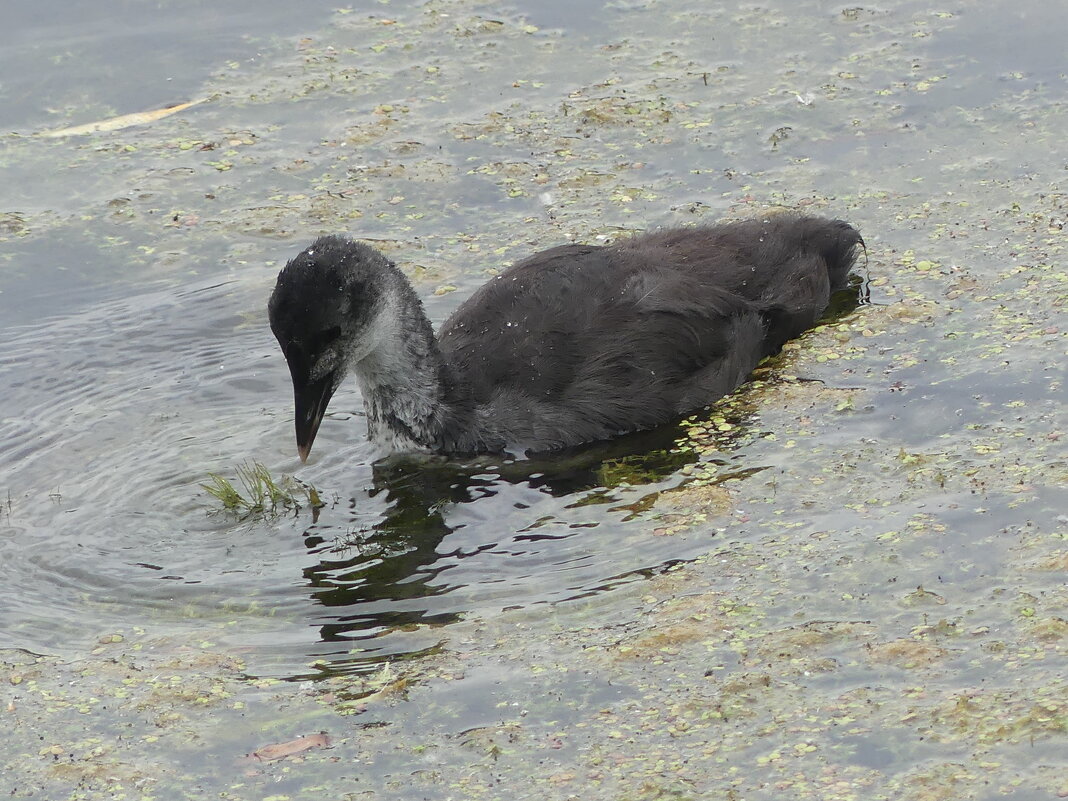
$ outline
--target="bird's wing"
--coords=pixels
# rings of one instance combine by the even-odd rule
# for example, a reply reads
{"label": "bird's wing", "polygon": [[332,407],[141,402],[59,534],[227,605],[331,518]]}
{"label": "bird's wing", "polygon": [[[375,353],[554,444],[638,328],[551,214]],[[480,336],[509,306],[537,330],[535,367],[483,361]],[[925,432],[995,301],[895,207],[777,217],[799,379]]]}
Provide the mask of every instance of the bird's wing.
{"label": "bird's wing", "polygon": [[486,419],[509,421],[505,438],[534,448],[553,447],[564,440],[598,439],[618,433],[618,421],[627,421],[629,428],[652,427],[733,389],[761,358],[762,322],[752,303],[669,261],[631,260],[604,248],[565,246],[539,255],[510,269],[484,286],[447,321],[438,336],[441,351]]}

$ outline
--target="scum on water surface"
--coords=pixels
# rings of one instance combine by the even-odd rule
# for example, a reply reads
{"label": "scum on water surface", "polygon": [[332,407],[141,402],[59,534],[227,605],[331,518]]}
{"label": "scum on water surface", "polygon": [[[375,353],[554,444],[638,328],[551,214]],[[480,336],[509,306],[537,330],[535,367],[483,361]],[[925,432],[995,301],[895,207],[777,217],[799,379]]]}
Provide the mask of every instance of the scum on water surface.
{"label": "scum on water surface", "polygon": [[[72,317],[9,336],[0,369],[23,379],[22,363],[65,378],[67,388],[8,381],[0,512],[5,634],[16,641],[0,652],[0,768],[16,798],[904,798],[921,800],[1066,795],[1065,126],[1052,26],[1017,18],[1008,3],[936,12],[918,2],[887,9],[817,10],[804,4],[709,10],[707,3],[606,4],[597,20],[573,31],[482,2],[383,4],[375,12],[341,10],[323,30],[265,44],[256,63],[225,63],[197,96],[209,101],[145,126],[50,140],[9,135],[0,160],[21,195],[0,209],[3,312],[26,325],[63,297]],[[274,272],[296,245],[324,230],[366,236],[404,266],[437,318],[504,263],[566,240],[599,241],[646,227],[760,213],[776,205],[842,216],[860,227],[868,243],[871,304],[826,323],[759,370],[755,381],[642,454],[615,454],[598,463],[596,478],[522,521],[441,493],[422,509],[511,532],[516,553],[558,528],[580,531],[590,550],[656,556],[557,602],[510,603],[436,618],[388,620],[352,653],[300,651],[298,682],[266,677],[265,656],[288,615],[278,588],[249,566],[284,557],[272,543],[343,540],[387,566],[391,543],[371,542],[344,500],[276,522],[205,517],[199,483],[252,454],[275,476],[291,469],[285,370],[266,331],[262,304]],[[380,515],[380,498],[405,484],[350,481],[354,458],[316,464],[310,476],[328,498],[348,498]],[[137,110],[66,106],[40,130],[93,122]],[[146,595],[140,573],[121,568],[157,552],[167,597]],[[137,375],[102,332],[146,337]],[[249,597],[233,597],[195,562],[217,560],[232,583],[251,572]],[[148,310],[180,328],[154,340],[140,321]],[[335,421],[337,446],[358,438],[359,418]],[[390,659],[361,660],[376,643],[401,638]],[[265,749],[327,732],[307,750]],[[1010,52],[994,45],[1011,35],[1034,39]],[[150,300],[107,305],[129,293],[157,292]],[[538,576],[544,585],[581,561]]]}

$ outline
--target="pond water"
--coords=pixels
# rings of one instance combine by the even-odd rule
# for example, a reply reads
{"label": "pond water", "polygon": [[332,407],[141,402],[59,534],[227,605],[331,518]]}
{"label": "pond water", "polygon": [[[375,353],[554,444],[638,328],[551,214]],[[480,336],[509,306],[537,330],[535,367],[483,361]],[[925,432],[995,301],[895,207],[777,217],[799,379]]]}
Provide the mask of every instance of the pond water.
{"label": "pond water", "polygon": [[[288,375],[264,319],[274,269],[318,226],[302,220],[294,229],[232,232],[262,222],[247,210],[233,207],[211,219],[206,209],[224,198],[255,205],[279,191],[301,192],[323,180],[357,184],[357,192],[394,199],[413,179],[384,168],[381,183],[352,173],[369,167],[345,164],[348,176],[280,176],[276,158],[301,158],[339,126],[325,107],[301,102],[302,80],[288,75],[269,110],[256,105],[262,88],[251,89],[239,114],[265,114],[287,133],[254,172],[219,166],[212,153],[257,142],[244,126],[201,140],[183,119],[167,139],[135,128],[102,138],[12,143],[7,163],[23,190],[5,200],[9,232],[0,298],[4,327],[3,491],[7,493],[0,623],[5,645],[58,654],[75,651],[102,634],[137,620],[168,632],[219,641],[244,653],[252,674],[302,676],[360,667],[431,648],[440,640],[433,627],[464,616],[579,597],[643,577],[705,550],[715,530],[678,538],[648,537],[646,525],[628,524],[633,508],[686,480],[673,469],[697,459],[689,450],[665,454],[681,431],[673,429],[512,468],[439,464],[373,466],[355,390],[341,393],[318,441],[314,464],[300,470],[293,456]],[[41,61],[19,87],[8,125],[25,133],[195,97],[206,83],[224,96],[233,90],[223,60],[237,62],[238,83],[285,72],[260,50],[300,51],[292,10],[232,6],[220,17],[199,7],[134,7],[129,26],[65,16],[53,24],[42,8],[20,7],[19,36],[4,58]],[[418,188],[431,196],[405,199],[406,218],[352,223],[356,233],[440,237],[458,224],[519,256],[534,248],[481,230],[480,213],[497,198],[475,179],[466,187],[454,165],[481,161],[485,143],[451,137],[429,118],[412,162],[425,170],[425,150],[452,163],[447,179]],[[329,502],[313,523],[311,511],[243,524],[210,512],[213,502],[200,488],[213,470],[228,475],[251,458],[311,481]],[[433,269],[461,288],[441,298],[428,297],[428,313],[439,322],[487,273],[433,264],[454,259],[447,242],[429,257]],[[464,60],[464,44],[495,33],[501,22],[480,16],[469,18],[436,60]],[[540,25],[594,27],[582,10],[548,5],[530,18]],[[383,19],[368,14],[348,31],[342,14],[337,32],[346,46],[360,45]],[[402,71],[377,78],[388,100],[409,78]],[[412,28],[430,12],[414,4],[399,8]],[[332,14],[313,5],[309,34]],[[477,252],[479,267],[496,267],[502,257]],[[601,32],[577,34],[582,48],[592,46]],[[543,76],[566,84],[566,70]],[[458,125],[466,110],[448,107]],[[531,240],[553,244],[551,231]],[[523,212],[496,211],[501,220]]]}
{"label": "pond water", "polygon": [[[519,464],[511,481],[498,478],[502,467],[490,464],[467,467],[434,462],[373,466],[363,427],[356,396],[350,391],[327,422],[312,465],[299,471],[321,490],[327,505],[313,522],[311,510],[238,525],[230,516],[208,514],[215,502],[200,489],[211,469],[233,475],[236,461],[258,457],[276,470],[296,471],[287,373],[263,320],[263,287],[232,281],[191,286],[92,305],[87,311],[9,332],[3,361],[10,414],[4,421],[5,459],[16,465],[5,529],[3,629],[10,645],[50,651],[83,646],[87,628],[97,632],[128,624],[134,611],[152,624],[252,649],[248,658],[253,672],[303,674],[312,659],[359,663],[434,643],[433,632],[391,639],[380,636],[399,627],[447,622],[458,615],[580,596],[695,552],[704,537],[689,547],[645,536],[622,523],[626,506],[673,481],[667,468],[637,487],[603,491],[599,456],[582,452],[571,466]],[[608,520],[615,525],[601,537],[590,531]]]}
{"label": "pond water", "polygon": [[[300,96],[321,77],[307,65],[337,55],[303,55],[303,75],[291,76],[262,51],[303,50],[291,27],[313,33],[332,19],[329,8],[230,6],[222,17],[199,6],[150,9],[133,4],[129,26],[47,14],[40,6],[19,6],[17,46],[3,49],[5,59],[40,64],[7,90],[20,101],[6,106],[7,124],[24,132],[192,98],[207,84],[220,94],[248,92],[225,133],[206,112],[149,131],[9,145],[8,167],[24,180],[9,181],[7,256],[0,295],[4,326],[4,489],[9,495],[0,626],[11,644],[48,651],[81,646],[83,638],[143,615],[155,624],[195,631],[211,621],[225,641],[249,646],[254,670],[297,675],[313,657],[346,663],[425,648],[435,635],[382,638],[385,633],[506,607],[575,597],[701,552],[714,533],[662,541],[626,525],[626,508],[681,480],[668,469],[643,475],[639,484],[602,489],[601,454],[587,454],[584,474],[556,493],[549,480],[499,480],[499,470],[414,465],[390,475],[371,466],[355,391],[341,395],[321,436],[315,464],[298,472],[331,500],[314,525],[307,511],[289,519],[237,525],[210,514],[199,486],[213,470],[231,475],[241,461],[257,458],[275,471],[294,472],[286,371],[263,321],[273,270],[316,229],[338,227],[369,236],[430,241],[395,249],[432,273],[423,290],[454,280],[461,289],[439,300],[428,294],[428,311],[437,322],[483,279],[461,260],[491,267],[533,248],[478,222],[496,196],[478,178],[506,171],[517,154],[488,155],[485,133],[450,130],[482,115],[445,102],[441,118],[359,142],[368,111],[406,91],[412,64],[391,74],[355,65],[372,83],[338,119],[326,109],[338,99]],[[559,36],[573,65],[644,17],[656,15],[673,47],[702,49],[679,38],[693,13],[612,9],[599,29],[581,6],[546,5],[523,25],[568,28]],[[693,192],[694,175],[668,166],[697,158],[714,166],[739,160],[723,142],[711,158],[705,140],[665,140],[638,182],[667,195],[643,204],[652,214],[625,225],[655,224]],[[257,216],[232,204],[306,205],[303,192],[327,183],[384,207],[401,205],[405,215],[339,209],[250,236]],[[485,74],[483,59],[501,22],[478,14],[428,59],[451,71]],[[343,14],[334,35],[338,52],[429,18],[433,7],[394,7],[407,21],[362,14],[349,29]],[[551,38],[538,32],[526,61],[516,52],[488,95],[500,94],[515,78],[567,86],[571,72],[533,57]],[[822,192],[845,185],[832,171],[856,169],[872,152],[833,135],[824,142]],[[932,436],[929,416],[910,421],[908,404],[892,420],[908,442],[920,443]],[[240,153],[263,136],[272,151],[221,170],[211,155],[217,149]],[[711,69],[748,60],[746,41],[719,41]],[[457,228],[504,255],[465,254],[444,237]],[[353,149],[340,166],[318,152],[347,125]],[[734,21],[741,31],[754,21],[770,40],[785,35],[776,22],[742,14]],[[415,157],[381,156],[416,131]],[[285,137],[252,131],[250,116],[270,118]],[[924,98],[905,113],[934,114],[946,100]],[[583,125],[606,139],[591,121],[617,112],[607,104],[589,111]],[[532,207],[524,202],[494,216],[519,221]],[[267,81],[274,70],[276,103],[257,103]],[[746,163],[764,165],[775,156],[760,147]],[[408,174],[432,167],[447,173],[442,180]],[[536,245],[553,240],[541,231],[523,238]],[[224,60],[239,62],[237,77],[225,74]],[[290,176],[275,157],[300,163]],[[875,224],[866,234],[877,242],[885,233]],[[670,446],[676,431],[662,434],[658,447]],[[398,102],[431,103],[425,95]]]}
{"label": "pond water", "polygon": [[[551,724],[510,756],[485,746],[501,776],[530,777],[547,754],[585,766],[538,797],[637,797],[597,772],[660,752],[686,780],[673,785],[658,768],[648,786],[673,797],[782,797],[813,760],[826,769],[799,797],[852,798],[842,787],[878,787],[869,797],[985,797],[984,780],[1002,796],[1043,785],[1063,765],[1064,561],[1068,474],[1065,464],[1065,101],[1061,8],[1007,3],[845,5],[820,1],[736,6],[681,0],[519,4],[436,0],[345,7],[324,3],[136,3],[111,1],[81,11],[50,3],[9,2],[0,41],[0,647],[77,661],[113,636],[168,654],[200,649],[240,658],[242,679],[358,679],[392,663],[463,659],[468,678],[424,688],[423,700],[381,713],[382,731],[352,734],[357,761],[374,748],[384,757],[368,775],[385,797],[408,797],[406,744],[433,738],[441,772],[464,765],[467,729],[499,722],[515,688],[557,699],[535,719],[589,727],[585,746],[557,753]],[[732,399],[682,424],[526,464],[411,458],[373,461],[355,386],[339,391],[307,466],[296,460],[288,371],[266,324],[266,301],[281,266],[320,232],[367,238],[403,267],[438,324],[498,267],[563,241],[599,242],[649,227],[747,216],[778,205],[849,219],[866,238],[865,304],[792,344]],[[240,520],[222,514],[201,485],[252,460],[315,486],[326,506]],[[147,123],[69,137],[37,134],[193,100],[197,105]],[[424,795],[477,797],[461,774]],[[202,756],[183,742],[171,759],[196,774]],[[596,740],[600,722],[648,736]],[[932,778],[934,758],[973,772]],[[991,724],[1007,709],[1022,723],[1009,734]],[[250,710],[244,727],[276,725],[266,712]],[[956,714],[977,709],[975,725],[955,727]],[[690,735],[676,726],[700,709]],[[661,699],[684,685],[695,697]],[[345,768],[315,763],[324,778]]]}

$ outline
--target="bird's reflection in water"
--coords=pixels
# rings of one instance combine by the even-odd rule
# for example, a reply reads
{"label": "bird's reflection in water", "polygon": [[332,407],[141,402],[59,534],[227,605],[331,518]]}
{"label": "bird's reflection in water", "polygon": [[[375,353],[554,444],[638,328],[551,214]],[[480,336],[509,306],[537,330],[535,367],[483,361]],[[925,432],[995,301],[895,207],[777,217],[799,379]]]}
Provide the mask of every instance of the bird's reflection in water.
{"label": "bird's reflection in water", "polygon": [[[694,452],[672,448],[680,432],[676,425],[521,461],[478,457],[465,462],[434,455],[393,455],[372,465],[373,487],[346,501],[347,512],[366,504],[370,496],[386,506],[378,520],[355,530],[343,530],[329,511],[304,532],[305,546],[319,561],[303,571],[313,600],[320,606],[320,639],[329,657],[323,672],[349,672],[378,664],[387,655],[392,659],[412,653],[399,653],[386,635],[443,625],[456,620],[468,610],[435,599],[464,588],[446,575],[463,561],[491,551],[499,559],[518,543],[573,536],[577,528],[567,525],[559,535],[537,530],[545,520],[528,512],[527,525],[494,519],[502,504],[515,511],[530,508],[546,495],[569,501],[585,497],[594,504],[605,487],[606,470],[618,471],[624,463],[629,481],[657,482],[697,458]],[[484,529],[484,541],[444,546],[449,535],[475,521]],[[477,506],[490,501],[484,515]]]}

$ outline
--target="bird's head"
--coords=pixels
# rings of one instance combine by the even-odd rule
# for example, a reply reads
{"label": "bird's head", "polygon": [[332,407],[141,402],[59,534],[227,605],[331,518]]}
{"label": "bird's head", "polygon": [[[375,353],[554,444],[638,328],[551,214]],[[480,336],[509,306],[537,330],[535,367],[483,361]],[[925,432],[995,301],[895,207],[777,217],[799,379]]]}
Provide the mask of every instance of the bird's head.
{"label": "bird's head", "polygon": [[368,333],[381,305],[381,281],[375,278],[392,265],[382,254],[370,247],[344,237],[322,237],[287,263],[279,275],[268,306],[271,328],[287,360],[294,388],[296,441],[301,462],[306,461],[329,402],[350,366],[360,360],[375,343],[369,341]]}

